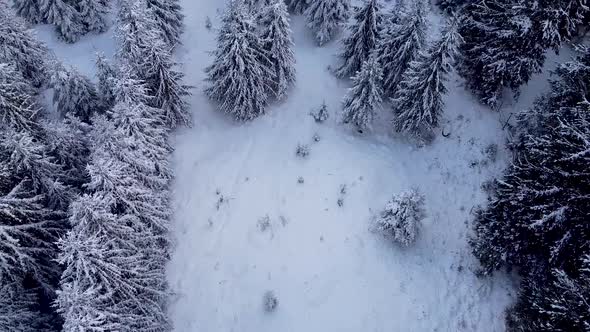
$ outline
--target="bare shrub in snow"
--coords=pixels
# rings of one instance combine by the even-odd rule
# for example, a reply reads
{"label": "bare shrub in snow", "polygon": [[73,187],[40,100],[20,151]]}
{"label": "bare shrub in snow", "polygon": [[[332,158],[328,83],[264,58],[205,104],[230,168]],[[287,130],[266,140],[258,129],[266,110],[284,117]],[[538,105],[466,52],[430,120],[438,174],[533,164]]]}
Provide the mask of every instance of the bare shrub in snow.
{"label": "bare shrub in snow", "polygon": [[419,227],[418,225],[425,216],[423,205],[424,205],[424,196],[413,188],[412,190],[404,192],[395,196],[386,204],[385,208],[379,215],[376,221],[376,230],[404,246],[408,246],[415,242]]}
{"label": "bare shrub in snow", "polygon": [[271,218],[267,215],[258,220],[258,227],[261,232],[264,232],[271,227],[270,219]]}
{"label": "bare shrub in snow", "polygon": [[299,184],[304,184],[304,178],[303,177],[299,177],[297,181]]}
{"label": "bare shrub in snow", "polygon": [[209,16],[207,16],[205,20],[205,25],[206,29],[210,30],[212,28],[212,24],[211,20]]}
{"label": "bare shrub in snow", "polygon": [[263,297],[263,302],[264,310],[269,313],[274,311],[277,309],[278,305],[278,300],[276,296],[273,291],[266,291]]}
{"label": "bare shrub in snow", "polygon": [[498,145],[494,143],[491,144],[490,144],[484,149],[484,153],[490,162],[494,163],[497,159],[498,149]]}
{"label": "bare shrub in snow", "polygon": [[309,149],[308,145],[302,144],[298,144],[296,150],[296,156],[301,157],[299,158],[304,158],[308,157],[310,152]]}
{"label": "bare shrub in snow", "polygon": [[319,134],[315,133],[317,134],[314,134],[313,139],[314,143],[315,141],[316,143],[321,141],[321,136],[320,138]]}

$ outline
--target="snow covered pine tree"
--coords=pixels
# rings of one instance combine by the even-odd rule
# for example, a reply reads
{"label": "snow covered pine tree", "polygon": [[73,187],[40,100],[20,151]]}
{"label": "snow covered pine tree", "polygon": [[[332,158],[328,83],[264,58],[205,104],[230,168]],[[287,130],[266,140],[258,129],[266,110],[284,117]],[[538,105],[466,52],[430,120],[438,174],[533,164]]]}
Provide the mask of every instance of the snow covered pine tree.
{"label": "snow covered pine tree", "polygon": [[270,0],[270,3],[262,8],[258,16],[258,20],[261,27],[260,37],[262,42],[262,46],[272,64],[272,69],[274,73],[272,80],[269,84],[275,96],[279,99],[285,98],[288,88],[294,84],[296,79],[294,48],[287,9],[283,0]]}
{"label": "snow covered pine tree", "polygon": [[13,7],[15,11],[18,15],[22,17],[28,22],[32,24],[36,24],[40,23],[44,20],[41,16],[41,12],[39,2],[39,0],[13,0]]}
{"label": "snow covered pine tree", "polygon": [[108,0],[78,0],[76,3],[76,8],[79,14],[80,23],[81,23],[84,29],[84,33],[89,32],[96,32],[100,33],[107,30],[107,16],[109,12]]}
{"label": "snow covered pine tree", "polygon": [[385,95],[394,95],[402,78],[403,73],[406,71],[410,64],[417,56],[419,51],[423,49],[425,42],[426,25],[425,14],[425,5],[422,0],[418,0],[413,6],[412,11],[399,20],[397,23],[393,20],[388,20],[382,36],[376,48],[377,56],[383,70],[383,88]]}
{"label": "snow covered pine tree", "polygon": [[321,46],[330,41],[349,17],[350,5],[350,0],[313,0],[305,11],[307,25],[313,32],[319,45]]}
{"label": "snow covered pine tree", "polygon": [[[590,238],[590,225],[588,221],[588,207],[590,203],[590,176],[587,169],[590,164],[590,113],[588,102],[590,81],[590,52],[585,48],[582,55],[575,61],[559,66],[556,72],[558,79],[552,82],[552,91],[539,100],[534,107],[519,114],[515,137],[509,146],[514,153],[513,161],[503,177],[495,183],[488,207],[478,212],[475,221],[475,236],[471,241],[474,253],[483,266],[483,272],[488,274],[504,266],[515,266],[524,280],[516,306],[510,313],[509,320],[515,331],[585,331],[590,325],[587,302],[582,299],[590,297],[590,288],[582,286],[587,278],[587,257]],[[580,293],[574,294],[566,293],[577,288]]]}
{"label": "snow covered pine tree", "polygon": [[343,50],[339,56],[342,61],[341,65],[336,71],[336,75],[341,78],[347,78],[353,76],[358,72],[365,61],[369,59],[369,54],[373,51],[379,39],[379,34],[382,27],[383,18],[383,14],[381,13],[382,7],[379,0],[366,0],[364,6],[354,8],[354,22],[348,26],[348,35],[343,41]]}
{"label": "snow covered pine tree", "polygon": [[94,84],[85,76],[78,72],[75,68],[71,67],[67,68],[60,64],[56,64],[55,69],[51,77],[50,85],[54,90],[54,95],[53,100],[59,113],[63,116],[70,114],[74,115],[86,122],[89,122],[91,117],[100,109],[100,101]]}
{"label": "snow covered pine tree", "polygon": [[265,113],[265,109],[269,94],[268,77],[273,77],[274,73],[261,41],[256,33],[256,28],[252,19],[239,0],[230,1],[229,7],[222,19],[222,27],[219,32],[217,49],[214,53],[215,59],[213,64],[206,68],[207,77],[206,81],[210,83],[205,92],[210,98],[220,103],[221,110],[233,116],[237,121],[244,121],[251,120]]}
{"label": "snow covered pine tree", "polygon": [[39,87],[47,81],[48,76],[46,62],[46,55],[48,51],[46,47],[34,38],[33,34],[26,28],[26,24],[20,18],[15,16],[12,11],[8,9],[6,5],[0,3],[0,37],[0,62],[12,64],[33,87]]}
{"label": "snow covered pine tree", "polygon": [[310,3],[313,0],[284,0],[289,10],[293,12],[295,14],[303,14],[307,8],[308,8]]}
{"label": "snow covered pine tree", "polygon": [[184,29],[182,9],[178,0],[147,0],[147,5],[154,16],[157,24],[169,47],[173,48],[180,43],[180,38]]}
{"label": "snow covered pine tree", "polygon": [[70,4],[61,0],[41,0],[41,14],[43,17],[44,22],[55,25],[58,36],[67,43],[75,43],[84,33],[84,28],[81,21],[80,13]]}
{"label": "snow covered pine tree", "polygon": [[353,86],[349,91],[344,99],[343,104],[344,113],[343,118],[343,123],[350,123],[354,124],[359,132],[362,133],[366,130],[370,129],[376,112],[381,106],[383,92],[381,87],[382,73],[379,63],[374,55],[371,55],[368,60],[364,62],[361,69],[353,79]]}
{"label": "snow covered pine tree", "polygon": [[451,69],[455,56],[458,52],[458,48],[461,38],[457,30],[458,23],[456,19],[451,19],[443,30],[441,39],[437,41],[425,52],[421,52],[417,59],[411,62],[403,76],[398,89],[392,99],[393,109],[395,115],[394,126],[397,131],[409,133],[414,136],[427,141],[432,139],[433,131],[438,125],[443,109],[442,95],[447,92],[444,83],[446,76]]}
{"label": "snow covered pine tree", "polygon": [[466,80],[467,86],[484,103],[494,108],[499,106],[504,88],[511,88],[517,97],[520,86],[528,82],[532,75],[540,71],[545,60],[547,48],[558,49],[560,43],[568,39],[577,32],[579,25],[587,14],[589,8],[585,2],[566,0],[547,0],[535,2],[534,6],[527,0],[484,0],[467,5],[463,11],[467,17],[461,21],[460,32],[465,41],[461,48],[461,60],[458,68],[460,73]]}
{"label": "snow covered pine tree", "polygon": [[405,246],[408,246],[414,243],[419,231],[419,224],[425,216],[424,207],[424,196],[416,190],[409,190],[393,197],[387,204],[385,208],[377,218],[375,226],[377,231],[397,242]]}

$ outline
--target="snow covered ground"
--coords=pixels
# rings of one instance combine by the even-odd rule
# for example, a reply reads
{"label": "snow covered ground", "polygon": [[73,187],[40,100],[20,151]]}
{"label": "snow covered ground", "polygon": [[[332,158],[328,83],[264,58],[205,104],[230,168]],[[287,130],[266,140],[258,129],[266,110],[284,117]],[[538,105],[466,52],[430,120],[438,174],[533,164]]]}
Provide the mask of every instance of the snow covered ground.
{"label": "snow covered ground", "polygon": [[[187,32],[179,56],[185,64],[188,81],[196,87],[192,101],[195,126],[179,133],[176,144],[175,234],[177,246],[169,271],[171,285],[177,294],[171,313],[177,331],[503,331],[503,309],[511,302],[508,280],[479,280],[472,274],[475,264],[467,246],[468,224],[472,208],[486,199],[479,185],[502,169],[506,155],[501,151],[497,161],[483,165],[485,147],[493,143],[501,146],[505,138],[498,115],[477,105],[459,86],[447,97],[446,130],[451,132],[451,138],[440,137],[432,146],[422,149],[380,133],[360,137],[338,123],[340,104],[348,83],[334,78],[326,68],[334,63],[338,45],[334,43],[322,48],[316,46],[301,17],[294,17],[292,23],[296,47],[298,83],[285,102],[271,106],[269,114],[251,123],[237,124],[215,110],[203,94],[203,68],[212,61],[206,51],[214,50],[216,33],[205,28],[206,15],[218,26],[217,10],[224,7],[221,1],[187,1],[182,2],[187,16]],[[369,230],[371,215],[382,208],[391,195],[415,186],[425,193],[428,216],[416,246],[406,249],[392,245]],[[316,124],[308,113],[318,108],[324,100],[330,108],[331,120],[324,124]],[[263,293],[273,289],[279,300],[278,311],[269,314],[263,311]],[[295,150],[298,143],[310,145],[310,156],[306,159],[296,158]],[[268,216],[271,225],[263,232],[259,222]],[[347,185],[346,195],[340,193],[340,185]],[[312,138],[317,132],[321,142],[314,143]],[[344,204],[340,208],[336,202],[342,197]]]}
{"label": "snow covered ground", "polygon": [[[378,128],[375,134],[360,136],[338,123],[340,104],[348,83],[333,77],[326,68],[334,63],[338,45],[334,41],[322,49],[316,46],[301,17],[293,17],[292,25],[296,47],[298,82],[286,101],[272,106],[267,115],[248,124],[237,124],[215,110],[203,94],[203,70],[211,61],[208,52],[215,48],[215,31],[205,29],[205,19],[209,15],[215,28],[219,25],[218,13],[225,3],[217,0],[183,0],[187,28],[178,56],[184,65],[188,83],[196,86],[193,98],[194,127],[180,130],[175,138],[175,252],[169,267],[169,280],[175,295],[170,313],[177,331],[323,331],[504,331],[503,311],[512,301],[511,280],[502,274],[490,279],[475,278],[476,263],[469,251],[467,240],[472,209],[486,200],[480,184],[501,172],[508,158],[502,147],[506,137],[501,124],[512,110],[528,106],[547,84],[545,76],[539,76],[525,89],[519,102],[509,105],[499,114],[482,107],[460,86],[461,81],[455,77],[449,83],[444,127],[450,138],[439,136],[433,145],[419,149],[401,139],[388,136],[385,128]],[[411,248],[397,247],[369,230],[371,216],[382,208],[391,195],[416,186],[426,195],[427,216],[417,243]],[[84,37],[78,44],[66,45],[58,41],[50,27],[39,26],[39,37],[49,44],[59,59],[76,66],[85,74],[93,75],[94,52],[100,50],[111,56],[115,49],[112,33]],[[332,115],[328,123],[318,124],[308,115],[324,101]],[[263,294],[270,289],[278,296],[279,305],[274,313],[263,311]],[[310,156],[304,160],[294,155],[298,143],[310,145]],[[500,146],[496,161],[489,160],[484,151],[491,143]],[[320,135],[319,143],[312,140],[315,134]],[[261,220],[269,220],[267,227],[262,227]],[[342,197],[343,207],[336,204]]]}

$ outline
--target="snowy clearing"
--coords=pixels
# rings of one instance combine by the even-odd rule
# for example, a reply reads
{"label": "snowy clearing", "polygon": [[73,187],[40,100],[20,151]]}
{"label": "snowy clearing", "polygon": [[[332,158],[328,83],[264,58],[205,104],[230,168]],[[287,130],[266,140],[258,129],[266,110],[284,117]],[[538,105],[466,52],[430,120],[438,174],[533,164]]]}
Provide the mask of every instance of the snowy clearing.
{"label": "snowy clearing", "polygon": [[[510,112],[526,106],[547,87],[545,76],[540,76],[523,89],[522,98],[497,114],[481,106],[461,86],[461,82],[454,74],[450,81],[443,126],[449,137],[439,135],[432,146],[419,149],[401,139],[389,137],[386,128],[377,128],[375,134],[360,136],[339,123],[341,102],[348,86],[346,81],[336,79],[327,69],[336,63],[337,40],[318,48],[300,16],[292,17],[297,63],[297,83],[285,102],[271,105],[268,114],[250,123],[237,124],[216,110],[203,93],[204,68],[211,62],[208,52],[213,50],[223,1],[207,0],[183,0],[186,28],[183,44],[176,54],[184,65],[188,83],[196,87],[191,101],[195,126],[180,131],[175,138],[175,252],[169,267],[169,280],[175,295],[170,313],[177,331],[504,331],[504,309],[512,302],[511,280],[501,274],[492,279],[479,279],[473,274],[477,266],[467,243],[472,210],[486,199],[480,185],[500,173],[508,158],[502,147],[505,140],[502,124]],[[414,187],[425,193],[427,213],[416,244],[408,249],[392,244],[370,230],[371,219],[393,195]],[[76,44],[68,45],[58,41],[48,26],[38,26],[39,37],[51,46],[59,58],[78,67],[84,74],[93,75],[94,52],[100,50],[111,56],[115,47],[111,31],[99,36],[88,36]],[[309,114],[326,101],[331,118],[323,124],[317,124]],[[272,312],[265,312],[265,294],[271,290],[278,302]],[[308,145],[310,153],[307,158],[298,158],[295,153],[298,144]],[[484,150],[493,144],[499,146],[496,160],[491,160]],[[206,16],[212,18],[213,30],[206,29]],[[546,66],[553,67],[555,60],[550,56]],[[563,52],[559,58],[567,58],[569,53]],[[387,108],[380,113],[387,118]]]}

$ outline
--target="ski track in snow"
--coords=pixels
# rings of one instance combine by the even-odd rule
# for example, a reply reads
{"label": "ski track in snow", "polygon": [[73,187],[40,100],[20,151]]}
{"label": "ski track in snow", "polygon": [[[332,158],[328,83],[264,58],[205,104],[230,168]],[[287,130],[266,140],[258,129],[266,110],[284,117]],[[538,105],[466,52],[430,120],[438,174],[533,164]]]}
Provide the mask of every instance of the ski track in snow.
{"label": "ski track in snow", "polygon": [[[335,79],[327,67],[335,64],[339,43],[334,41],[321,48],[317,47],[301,16],[292,17],[297,63],[297,84],[284,102],[272,104],[267,115],[249,123],[238,124],[216,110],[203,94],[204,68],[210,64],[223,1],[209,0],[182,0],[187,25],[183,45],[176,54],[184,67],[187,83],[196,86],[191,101],[194,117],[194,127],[179,130],[175,138],[174,162],[176,170],[173,234],[175,238],[175,251],[169,266],[169,281],[175,294],[170,311],[176,331],[320,331],[324,332],[415,331],[504,331],[504,309],[513,301],[510,277],[503,275],[479,280],[474,274],[477,265],[467,245],[472,208],[486,201],[480,185],[500,173],[508,157],[502,146],[505,139],[501,121],[511,112],[527,106],[547,85],[546,73],[537,77],[524,89],[520,100],[495,113],[479,105],[461,86],[461,81],[454,75],[450,81],[443,124],[450,137],[440,137],[430,146],[418,150],[404,140],[387,136],[388,108],[381,110],[383,124],[373,135],[359,136],[339,123],[340,104],[349,82]],[[382,208],[391,195],[415,186],[426,195],[427,213],[417,243],[408,249],[394,245],[369,230],[371,216]],[[73,46],[58,42],[50,26],[37,26],[38,36],[52,48],[59,59],[72,64],[91,78],[94,74],[94,51],[101,50],[111,57],[114,53],[113,27],[108,33],[85,37]],[[324,101],[328,104],[331,117],[325,124],[316,124],[308,114]],[[265,290],[274,290],[280,304],[276,312],[266,314],[261,306]],[[493,143],[500,145],[498,160],[484,165],[476,163],[486,160],[482,149]],[[297,143],[309,144],[310,155],[306,160],[295,157]],[[262,232],[258,222],[268,214],[271,226]],[[214,22],[211,32],[204,27],[207,15]],[[556,56],[551,56],[546,67],[555,68]],[[566,50],[559,58],[565,59],[572,54]],[[340,187],[347,185],[347,194],[340,194]],[[336,205],[339,197],[344,199],[343,208]],[[311,138],[317,133],[322,139],[317,143]],[[304,178],[304,184],[296,183],[300,176]],[[433,23],[441,20],[431,14]]]}

